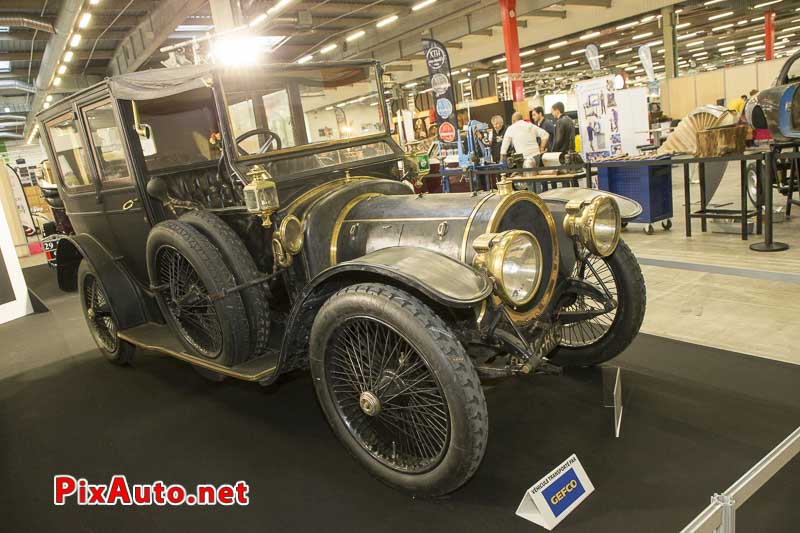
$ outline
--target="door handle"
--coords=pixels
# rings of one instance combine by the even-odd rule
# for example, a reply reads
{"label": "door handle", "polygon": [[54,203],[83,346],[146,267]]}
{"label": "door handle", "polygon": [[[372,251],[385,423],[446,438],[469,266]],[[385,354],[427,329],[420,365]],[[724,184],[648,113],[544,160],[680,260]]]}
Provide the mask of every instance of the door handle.
{"label": "door handle", "polygon": [[139,201],[139,198],[128,199],[122,206],[122,211],[127,211],[133,208],[135,204]]}

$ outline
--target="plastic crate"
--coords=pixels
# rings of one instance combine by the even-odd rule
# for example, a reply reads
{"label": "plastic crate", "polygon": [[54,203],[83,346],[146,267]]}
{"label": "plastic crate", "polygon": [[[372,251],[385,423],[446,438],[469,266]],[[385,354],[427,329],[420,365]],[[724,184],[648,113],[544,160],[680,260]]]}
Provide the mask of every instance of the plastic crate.
{"label": "plastic crate", "polygon": [[630,222],[649,224],[673,217],[672,186],[672,172],[670,164],[654,166],[599,167],[598,172],[598,185],[599,189],[628,197],[640,203],[643,209],[642,213]]}

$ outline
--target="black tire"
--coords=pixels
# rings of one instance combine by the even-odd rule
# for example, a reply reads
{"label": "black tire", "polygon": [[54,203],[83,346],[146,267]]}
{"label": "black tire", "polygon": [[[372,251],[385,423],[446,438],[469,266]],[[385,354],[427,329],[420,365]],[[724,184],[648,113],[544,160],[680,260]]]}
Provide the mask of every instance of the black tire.
{"label": "black tire", "polygon": [[[454,491],[470,479],[477,469],[485,452],[488,435],[488,417],[486,403],[478,377],[464,349],[448,325],[420,300],[397,288],[377,283],[364,283],[342,289],[325,302],[312,325],[310,341],[310,364],[316,393],[323,411],[334,432],[351,454],[372,474],[389,485],[420,496],[438,496]],[[352,352],[359,357],[360,378],[352,372],[358,371],[351,358],[351,373],[342,372],[342,346],[346,346],[348,331],[366,332],[365,338],[373,339]],[[367,415],[368,395],[374,393],[379,408],[377,414]],[[356,386],[346,375],[365,380]],[[412,406],[421,397],[425,398],[424,404]],[[406,429],[416,435],[416,440],[410,436]],[[379,360],[385,362],[376,369]],[[367,376],[362,365],[367,365]]]}
{"label": "black tire", "polygon": [[[188,223],[209,239],[222,255],[227,266],[233,274],[237,284],[241,284],[252,280],[262,275],[258,270],[252,257],[241,239],[232,228],[216,215],[208,211],[202,210],[197,210],[184,214],[180,220]],[[240,291],[248,319],[250,334],[250,352],[256,356],[261,355],[266,351],[270,329],[269,308],[267,297],[263,285],[257,285]]]}
{"label": "black tire", "polygon": [[[612,255],[606,258],[591,256],[596,265],[606,265],[615,286],[613,290],[607,280],[610,292],[615,293],[618,305],[615,311],[576,326],[569,330],[561,325],[562,344],[549,355],[549,361],[562,367],[577,366],[593,366],[611,360],[627,348],[638,333],[643,320],[646,306],[646,288],[638,261],[625,242],[621,241]],[[595,334],[597,338],[590,337],[579,343],[574,332],[581,328]],[[605,278],[600,267],[601,277]]]}
{"label": "black tire", "polygon": [[117,337],[118,324],[114,316],[114,312],[110,305],[105,288],[88,261],[82,260],[78,270],[78,282],[80,299],[84,317],[97,346],[107,360],[114,364],[123,366],[131,363],[135,354],[136,347],[132,344]]}
{"label": "black tire", "polygon": [[[229,293],[222,298],[211,300],[208,295],[218,294],[236,285],[235,278],[226,265],[220,253],[209,240],[185,222],[170,220],[158,224],[150,232],[147,243],[147,265],[151,284],[156,287],[164,286],[155,291],[158,304],[166,321],[191,353],[227,366],[232,366],[249,357],[249,325],[243,302],[238,292]],[[170,283],[172,271],[185,272],[185,279],[179,282]],[[180,269],[170,269],[170,264],[179,265]]]}
{"label": "black tire", "polygon": [[759,194],[758,191],[759,186],[757,172],[756,163],[750,163],[747,167],[747,191],[748,197],[752,206],[757,207]]}

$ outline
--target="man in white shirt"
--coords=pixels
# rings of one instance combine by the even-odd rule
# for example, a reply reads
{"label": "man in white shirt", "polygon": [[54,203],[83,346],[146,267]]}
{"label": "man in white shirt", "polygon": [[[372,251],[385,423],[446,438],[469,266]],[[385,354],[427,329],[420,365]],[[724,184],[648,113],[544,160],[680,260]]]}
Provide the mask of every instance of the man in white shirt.
{"label": "man in white shirt", "polygon": [[532,168],[535,164],[535,157],[542,152],[546,151],[549,135],[545,130],[533,124],[523,120],[523,115],[519,112],[515,112],[512,117],[512,124],[507,127],[504,135],[500,152],[501,160],[505,160],[509,147],[513,145],[515,151],[524,155],[524,168]]}

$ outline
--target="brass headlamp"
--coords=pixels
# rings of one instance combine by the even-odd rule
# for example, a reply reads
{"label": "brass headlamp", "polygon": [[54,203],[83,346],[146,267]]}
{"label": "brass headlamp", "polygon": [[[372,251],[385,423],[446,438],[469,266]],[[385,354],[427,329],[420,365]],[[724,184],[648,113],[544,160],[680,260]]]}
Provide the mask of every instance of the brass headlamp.
{"label": "brass headlamp", "polygon": [[250,179],[248,184],[243,189],[245,202],[248,212],[258,215],[262,220],[263,227],[272,227],[271,215],[279,209],[280,205],[276,185],[271,176],[261,166],[255,166],[246,174]]}
{"label": "brass headlamp", "polygon": [[510,230],[500,233],[489,233],[478,236],[473,242],[473,249],[477,252],[472,264],[477,268],[488,272],[494,280],[503,300],[515,307],[526,304],[534,297],[542,279],[542,252],[538,240],[529,232],[518,230]]}
{"label": "brass headlamp", "polygon": [[612,254],[619,243],[621,228],[621,218],[619,208],[615,200],[608,196],[597,196],[592,201],[580,200],[570,200],[565,207],[567,214],[562,222],[566,234],[584,245],[592,253],[601,257],[606,257]]}

